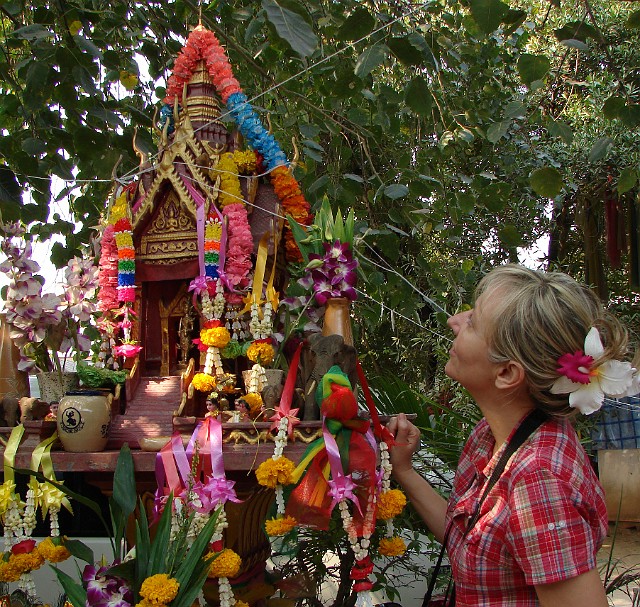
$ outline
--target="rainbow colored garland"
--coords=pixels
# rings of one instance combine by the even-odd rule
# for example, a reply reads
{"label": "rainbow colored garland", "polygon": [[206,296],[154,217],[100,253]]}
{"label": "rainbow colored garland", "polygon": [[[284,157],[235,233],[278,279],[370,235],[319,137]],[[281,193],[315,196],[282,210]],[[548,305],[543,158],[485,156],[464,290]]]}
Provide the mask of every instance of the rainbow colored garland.
{"label": "rainbow colored garland", "polygon": [[135,302],[135,253],[133,241],[129,206],[127,200],[126,192],[122,192],[117,198],[115,203],[110,212],[110,222],[113,226],[118,253],[118,277],[117,298],[119,302],[130,303]]}
{"label": "rainbow colored garland", "polygon": [[[190,35],[183,49],[176,59],[173,72],[169,79],[165,103],[172,105],[176,97],[180,100],[185,85],[189,82],[197,62],[203,58],[217,91],[249,145],[261,156],[265,169],[271,173],[271,179],[285,213],[291,215],[300,225],[309,225],[311,218],[309,204],[304,197],[295,178],[287,165],[287,160],[277,141],[263,126],[235,77],[228,59],[215,34],[199,26]],[[289,227],[285,227],[285,249],[288,261],[301,261],[301,256]]]}

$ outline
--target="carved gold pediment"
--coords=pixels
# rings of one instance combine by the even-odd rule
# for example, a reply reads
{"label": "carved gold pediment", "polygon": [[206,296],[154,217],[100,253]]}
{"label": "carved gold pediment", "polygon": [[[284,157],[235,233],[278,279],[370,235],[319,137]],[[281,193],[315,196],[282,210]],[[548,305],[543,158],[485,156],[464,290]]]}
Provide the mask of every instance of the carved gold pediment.
{"label": "carved gold pediment", "polygon": [[141,239],[136,255],[137,260],[163,265],[172,265],[198,256],[197,231],[196,222],[192,216],[181,203],[175,191],[170,191],[164,200],[158,208]]}

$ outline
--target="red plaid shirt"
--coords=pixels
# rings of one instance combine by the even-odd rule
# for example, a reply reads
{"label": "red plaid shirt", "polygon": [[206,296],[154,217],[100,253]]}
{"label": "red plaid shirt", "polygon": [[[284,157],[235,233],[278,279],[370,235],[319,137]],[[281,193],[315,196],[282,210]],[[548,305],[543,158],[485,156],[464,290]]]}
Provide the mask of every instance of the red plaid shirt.
{"label": "red plaid shirt", "polygon": [[480,519],[465,537],[466,522],[474,511],[483,489],[505,446],[492,457],[495,441],[486,420],[482,420],[472,433],[462,453],[447,511],[447,526],[451,526],[447,547],[456,587],[456,605],[465,606],[525,607],[539,605],[533,585],[550,583],[572,578],[596,567],[596,554],[607,533],[607,515],[603,491],[573,428],[568,421],[547,420],[510,459],[503,473],[482,504]]}

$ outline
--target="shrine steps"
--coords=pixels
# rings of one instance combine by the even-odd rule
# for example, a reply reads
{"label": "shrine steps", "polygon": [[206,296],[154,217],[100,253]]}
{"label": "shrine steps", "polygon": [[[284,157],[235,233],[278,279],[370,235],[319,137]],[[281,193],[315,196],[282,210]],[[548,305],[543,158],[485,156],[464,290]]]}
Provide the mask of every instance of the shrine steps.
{"label": "shrine steps", "polygon": [[127,402],[127,407],[125,415],[117,415],[112,421],[107,449],[119,449],[124,443],[128,443],[131,449],[140,449],[139,439],[148,437],[171,436],[173,429],[172,423],[173,413],[179,406],[181,398],[180,376],[159,376],[157,377],[141,377],[135,396],[132,400]]}

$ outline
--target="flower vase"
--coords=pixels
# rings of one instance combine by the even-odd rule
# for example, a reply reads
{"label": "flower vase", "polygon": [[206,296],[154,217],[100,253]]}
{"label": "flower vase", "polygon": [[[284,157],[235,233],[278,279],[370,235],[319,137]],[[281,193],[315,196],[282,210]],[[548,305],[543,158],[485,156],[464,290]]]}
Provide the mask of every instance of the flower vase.
{"label": "flower vase", "polygon": [[350,310],[350,300],[344,297],[328,298],[325,305],[325,311],[322,331],[322,335],[326,336],[335,334],[343,336],[345,345],[353,346],[353,337],[351,325]]}
{"label": "flower vase", "polygon": [[71,391],[78,388],[79,384],[79,379],[77,373],[73,372],[64,372],[53,371],[49,372],[39,372],[36,376],[40,392],[40,399],[48,403],[53,403],[60,402],[66,392]]}
{"label": "flower vase", "polygon": [[59,437],[65,450],[69,452],[94,452],[104,450],[107,444],[111,419],[111,406],[112,394],[105,395],[102,391],[76,391],[67,393],[60,401],[57,412],[57,428]]}

